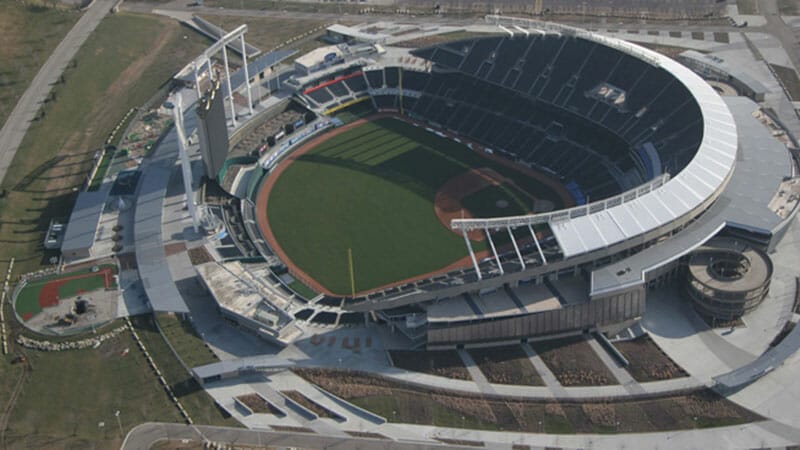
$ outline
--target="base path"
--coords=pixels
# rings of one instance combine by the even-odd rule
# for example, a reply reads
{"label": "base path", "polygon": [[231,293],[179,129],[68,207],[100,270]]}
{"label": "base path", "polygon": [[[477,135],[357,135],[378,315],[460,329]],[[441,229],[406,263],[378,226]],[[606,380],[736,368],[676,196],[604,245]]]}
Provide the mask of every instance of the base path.
{"label": "base path", "polygon": [[0,186],[12,163],[16,152],[33,120],[47,97],[68,64],[74,57],[78,50],[113,6],[114,0],[95,0],[94,2],[62,40],[41,68],[19,100],[0,131]]}
{"label": "base path", "polygon": [[[290,274],[317,292],[332,296],[339,296],[326,288],[294,263],[279,243],[269,225],[268,208],[270,193],[280,176],[291,163],[328,140],[338,135],[371,121],[386,117],[391,117],[412,124],[418,123],[408,118],[392,113],[377,113],[366,118],[360,119],[325,133],[303,144],[270,172],[260,187],[256,196],[256,218],[260,232],[272,250],[287,267]],[[464,180],[458,177],[450,182],[452,189],[444,187],[445,193],[457,203],[474,188],[466,188],[465,184],[474,184],[476,176],[480,180],[477,184],[481,189],[489,185],[502,183],[506,179],[492,169],[478,169],[466,173]],[[500,162],[535,178],[555,191],[566,205],[570,206],[574,203],[565,188],[544,175],[526,167],[522,167],[495,155],[483,154],[488,158]],[[471,266],[471,258],[466,254],[464,257],[438,270],[422,274],[392,283],[367,291],[357,292],[356,296],[429,278],[437,274]],[[437,194],[435,212],[446,228],[450,229],[449,220],[445,221],[442,215],[451,214],[444,211],[453,208],[453,204],[442,198],[443,204],[439,204],[439,194]],[[480,260],[490,255],[488,250],[477,251],[475,256]],[[479,229],[476,233],[471,233],[469,237],[479,240],[485,238]],[[451,140],[455,137],[445,133]],[[461,216],[457,210],[456,215]]]}
{"label": "base path", "polygon": [[[445,183],[436,194],[434,204],[436,214],[443,226],[460,235],[459,230],[453,230],[450,225],[453,219],[466,219],[474,217],[472,213],[462,205],[462,199],[491,185],[501,185],[509,180],[490,168],[480,168],[471,170],[455,177]],[[473,230],[467,233],[471,240],[481,241],[485,239],[484,233],[480,230]]]}

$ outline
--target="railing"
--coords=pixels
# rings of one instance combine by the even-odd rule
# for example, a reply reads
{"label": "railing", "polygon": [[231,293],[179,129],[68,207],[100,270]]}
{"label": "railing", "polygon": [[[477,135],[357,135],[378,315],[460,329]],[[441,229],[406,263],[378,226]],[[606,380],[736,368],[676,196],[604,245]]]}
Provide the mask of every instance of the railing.
{"label": "railing", "polygon": [[319,120],[314,122],[309,123],[307,127],[303,130],[275,148],[264,153],[259,159],[259,165],[265,170],[271,170],[283,156],[288,155],[293,148],[298,144],[316,135],[322,131],[334,125],[332,121],[326,120]]}
{"label": "railing", "polygon": [[513,26],[518,25],[530,28],[553,32],[571,36],[578,37],[593,41],[639,58],[656,67],[661,66],[658,57],[650,54],[641,47],[622,40],[603,36],[580,28],[532,19],[495,15],[485,15],[485,21],[499,25],[504,24]]}
{"label": "railing", "polygon": [[669,179],[669,174],[665,173],[644,184],[610,198],[571,208],[545,213],[526,215],[479,219],[455,219],[451,221],[451,228],[455,230],[469,231],[476,229],[516,227],[571,219],[599,212],[628,202],[656,190],[665,184]]}
{"label": "railing", "polygon": [[[402,91],[398,88],[369,88],[368,91],[370,96],[381,95],[399,95]],[[414,90],[404,88],[401,95],[409,97],[418,98],[422,96],[422,92]]]}

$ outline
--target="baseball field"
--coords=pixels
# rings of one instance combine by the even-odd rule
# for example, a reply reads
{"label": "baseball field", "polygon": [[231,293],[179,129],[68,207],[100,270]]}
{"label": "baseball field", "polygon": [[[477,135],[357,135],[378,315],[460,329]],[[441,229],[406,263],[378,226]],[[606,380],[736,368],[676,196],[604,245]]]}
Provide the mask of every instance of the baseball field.
{"label": "baseball field", "polygon": [[15,309],[17,314],[26,322],[45,308],[57,305],[60,299],[64,299],[102,289],[112,289],[117,287],[114,277],[117,271],[116,266],[105,264],[94,270],[87,268],[72,272],[52,275],[28,282],[18,294],[15,301]]}
{"label": "baseball field", "polygon": [[[282,259],[312,287],[335,294],[348,295],[351,291],[348,251],[352,251],[356,292],[363,292],[444,269],[451,266],[468,264],[468,253],[462,236],[449,229],[450,220],[459,217],[493,217],[528,213],[538,199],[550,200],[558,208],[569,205],[569,195],[556,183],[531,174],[530,170],[478,151],[395,117],[374,116],[354,122],[324,135],[299,149],[267,178],[258,195],[262,232]],[[481,232],[470,234],[474,250],[485,253],[487,245]]]}

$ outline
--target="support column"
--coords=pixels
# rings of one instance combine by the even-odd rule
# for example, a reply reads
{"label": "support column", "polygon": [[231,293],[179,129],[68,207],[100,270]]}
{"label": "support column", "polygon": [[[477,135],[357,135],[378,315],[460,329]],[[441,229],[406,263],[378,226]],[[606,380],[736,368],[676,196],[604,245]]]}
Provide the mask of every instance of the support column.
{"label": "support column", "polygon": [[199,83],[198,69],[196,60],[194,61],[193,62],[193,66],[194,78],[197,96],[198,103],[201,97],[201,92],[200,88]]}
{"label": "support column", "polygon": [[207,56],[206,61],[206,65],[207,63],[209,82],[211,83],[213,79],[212,74],[213,76],[213,68],[211,60]]}
{"label": "support column", "polygon": [[512,243],[523,270],[525,270],[526,266],[526,265],[520,251],[517,243],[513,234],[511,227],[508,227],[507,229]]}
{"label": "support column", "polygon": [[244,67],[245,81],[247,88],[247,94],[249,111],[252,116],[253,113],[253,106],[251,89],[249,73],[248,67],[247,54],[244,37],[244,34],[240,34],[240,40],[241,48],[243,63]]}
{"label": "support column", "polygon": [[488,228],[489,227],[485,228],[485,233],[490,244],[490,246],[494,256],[499,268],[501,275],[504,274],[504,270],[498,254],[494,243],[491,237],[491,236],[490,232]]}
{"label": "support column", "polygon": [[236,111],[234,103],[233,93],[230,78],[229,66],[228,61],[226,45],[222,47],[223,55],[223,59],[225,70],[228,91],[230,110],[231,108],[231,115],[233,128],[236,128]]}
{"label": "support column", "polygon": [[173,109],[174,118],[179,150],[187,206],[191,217],[195,233],[199,233],[199,222],[194,199],[194,193],[192,183],[191,163],[188,156],[183,119],[182,100],[182,96],[177,93],[176,104]]}
{"label": "support column", "polygon": [[462,230],[463,235],[475,270],[478,278],[480,280],[482,279],[482,275],[479,268],[474,252],[467,234],[466,230]]}
{"label": "support column", "polygon": [[547,261],[544,255],[542,250],[535,233],[531,225],[529,224],[528,223],[528,227],[531,234],[533,238],[539,254],[543,263],[543,264],[547,264]]}

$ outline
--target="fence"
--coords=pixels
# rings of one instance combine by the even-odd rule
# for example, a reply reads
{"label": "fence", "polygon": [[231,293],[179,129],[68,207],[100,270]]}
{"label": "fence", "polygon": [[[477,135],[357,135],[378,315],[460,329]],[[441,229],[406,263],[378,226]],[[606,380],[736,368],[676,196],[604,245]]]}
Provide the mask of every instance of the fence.
{"label": "fence", "polygon": [[4,307],[6,298],[8,294],[8,290],[15,259],[13,258],[9,261],[9,265],[3,287],[3,291],[0,295],[0,333],[2,341],[2,347],[4,355],[8,354],[7,334],[4,316]]}

